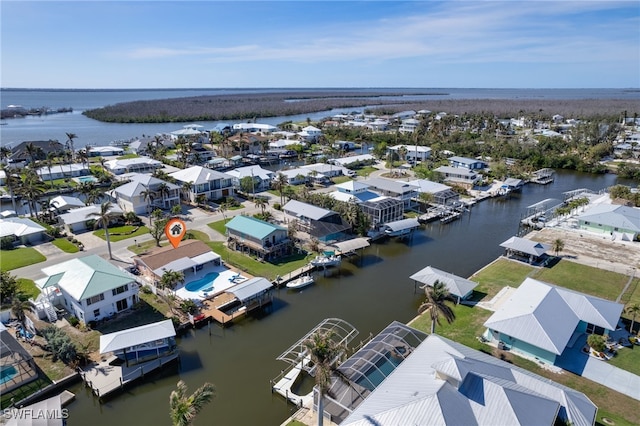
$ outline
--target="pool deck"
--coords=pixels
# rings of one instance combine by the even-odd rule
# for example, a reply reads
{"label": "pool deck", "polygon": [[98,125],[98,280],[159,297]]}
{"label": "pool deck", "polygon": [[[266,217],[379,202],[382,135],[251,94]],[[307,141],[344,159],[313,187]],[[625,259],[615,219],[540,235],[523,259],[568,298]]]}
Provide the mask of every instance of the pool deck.
{"label": "pool deck", "polygon": [[[227,289],[252,277],[251,275],[239,271],[226,265],[209,265],[192,275],[190,273],[186,278],[186,283],[177,288],[175,292],[176,296],[184,300],[202,301],[213,298],[224,293]],[[198,291],[190,291],[186,288],[189,283],[201,278],[213,271],[218,274],[211,286],[206,287],[207,291],[200,290]],[[231,280],[232,278],[240,274],[240,279]]]}

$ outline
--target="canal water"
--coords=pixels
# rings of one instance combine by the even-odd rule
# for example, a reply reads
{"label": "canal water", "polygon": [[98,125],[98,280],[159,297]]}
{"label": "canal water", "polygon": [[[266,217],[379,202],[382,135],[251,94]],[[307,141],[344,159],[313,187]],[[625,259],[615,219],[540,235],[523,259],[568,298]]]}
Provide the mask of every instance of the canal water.
{"label": "canal water", "polygon": [[405,323],[413,318],[423,297],[420,293],[415,294],[410,275],[428,265],[465,277],[469,276],[501,254],[499,244],[518,232],[518,223],[528,206],[547,198],[562,198],[562,192],[582,188],[599,190],[617,183],[615,175],[595,175],[559,171],[553,184],[545,186],[530,184],[524,187],[521,194],[507,199],[494,199],[481,202],[459,220],[446,225],[430,224],[407,242],[389,241],[372,244],[362,255],[343,262],[341,267],[324,277],[318,272],[316,284],[301,291],[276,290],[274,303],[269,312],[261,318],[250,318],[225,329],[213,326],[191,331],[177,341],[181,350],[180,364],[152,376],[102,404],[82,385],[77,385],[70,390],[78,395],[70,407],[69,425],[107,425],[122,424],[157,425],[170,424],[168,399],[178,380],[185,380],[191,392],[207,380],[217,387],[217,396],[200,414],[195,424],[248,425],[279,425],[296,409],[271,391],[270,381],[289,365],[275,359],[322,320],[329,317],[341,318],[356,327],[364,340],[370,333],[375,334],[395,320]]}

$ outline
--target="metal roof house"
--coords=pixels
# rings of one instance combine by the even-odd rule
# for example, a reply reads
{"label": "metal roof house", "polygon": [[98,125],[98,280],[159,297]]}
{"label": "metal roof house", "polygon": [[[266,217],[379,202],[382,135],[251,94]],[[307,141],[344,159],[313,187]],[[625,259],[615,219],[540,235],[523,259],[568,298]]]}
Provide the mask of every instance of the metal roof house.
{"label": "metal roof house", "polygon": [[506,256],[527,261],[529,263],[536,263],[542,260],[545,256],[547,252],[551,247],[550,245],[519,237],[514,236],[500,244],[500,247],[506,248]]}
{"label": "metal roof house", "polygon": [[461,299],[465,299],[472,294],[473,289],[479,284],[450,273],[428,266],[410,276],[411,279],[424,285],[419,288],[423,289],[427,286],[433,286],[436,281],[444,283],[449,293],[457,298],[459,304]]}
{"label": "metal roof house", "polygon": [[578,228],[593,232],[609,234],[613,237],[631,241],[636,240],[640,232],[640,209],[626,206],[606,204],[597,204],[578,216]]}
{"label": "metal roof house", "polygon": [[[79,233],[87,230],[89,221],[95,220],[95,216],[92,216],[93,213],[99,213],[101,206],[95,204],[84,207],[67,210],[67,212],[58,216],[58,221],[69,233]],[[122,209],[116,205],[112,205],[109,211],[109,213],[115,217],[123,214]]]}
{"label": "metal roof house", "polygon": [[470,169],[448,166],[441,166],[437,168],[436,167],[435,171],[442,174],[444,177],[445,182],[449,182],[461,185],[469,186],[473,186],[479,179],[480,181],[480,176],[474,171]]}
{"label": "metal roof house", "polygon": [[151,173],[154,171],[163,167],[163,165],[160,161],[146,157],[137,157],[137,158],[109,160],[105,162],[105,167],[111,172],[116,175],[127,173]]}
{"label": "metal roof house", "polygon": [[239,215],[235,217],[226,224],[226,231],[228,238],[228,244],[229,248],[256,255],[265,260],[273,259],[290,254],[292,249],[292,243],[288,237],[288,229],[274,224],[251,217]]}
{"label": "metal roof house", "polygon": [[393,152],[399,155],[400,151],[404,148],[405,152],[405,159],[408,161],[424,161],[429,159],[431,155],[432,150],[430,147],[418,145],[412,145],[400,144],[388,148],[387,151],[389,152]]}
{"label": "metal roof house", "polygon": [[584,394],[491,356],[437,335],[432,334],[416,347],[365,399],[346,406],[347,416],[335,419],[339,424],[352,426],[389,425],[553,425],[563,422],[583,426],[594,425],[596,418],[597,408]]}
{"label": "metal roof house", "polygon": [[[46,277],[36,281],[36,285],[43,290],[43,294],[53,306],[62,301],[62,307],[85,323],[102,319],[131,308],[138,300],[138,285],[134,276],[120,269],[97,255],[91,255],[80,258],[76,258],[42,269]],[[61,299],[56,298],[61,295]]]}
{"label": "metal roof house", "polygon": [[487,167],[487,163],[483,161],[465,157],[453,156],[448,158],[449,163],[451,167],[462,168],[473,170],[479,170],[483,169]]}
{"label": "metal roof house", "polygon": [[539,359],[553,365],[575,335],[592,332],[605,335],[616,329],[623,308],[621,304],[576,292],[527,277],[511,296],[484,324],[487,328],[485,336],[489,341],[501,342],[511,349]]}
{"label": "metal roof house", "polygon": [[39,242],[43,240],[46,229],[37,223],[27,218],[9,217],[8,218],[0,219],[0,238],[12,238],[15,243],[24,244],[31,244]]}
{"label": "metal roof house", "polygon": [[[117,204],[124,212],[133,212],[137,214],[148,214],[152,210],[157,208],[164,209],[168,209],[180,203],[180,186],[174,184],[149,175],[136,173],[130,176],[131,181],[112,190],[107,193]],[[166,189],[166,193],[161,194],[159,190],[164,187]],[[147,197],[151,194],[151,198]]]}
{"label": "metal roof house", "polygon": [[253,165],[236,168],[225,173],[233,177],[233,182],[236,187],[240,187],[240,183],[243,179],[248,177],[253,179],[255,191],[260,192],[269,189],[271,182],[276,174],[269,170],[264,169],[258,165]]}
{"label": "metal roof house", "polygon": [[306,203],[295,200],[291,200],[283,206],[283,211],[288,215],[296,219],[303,229],[313,236],[324,242],[344,239],[351,228],[351,226],[344,222],[341,216],[336,212]]}
{"label": "metal roof house", "polygon": [[381,195],[398,198],[402,201],[405,208],[408,209],[415,205],[415,199],[418,195],[419,186],[418,187],[407,182],[393,180],[381,178],[372,178],[362,182]]}
{"label": "metal roof house", "polygon": [[233,177],[227,174],[199,166],[193,166],[186,169],[168,174],[177,180],[181,185],[188,182],[192,185],[189,191],[189,197],[191,201],[195,203],[198,196],[202,194],[209,199],[215,200],[227,197],[232,196],[234,192],[233,183]]}

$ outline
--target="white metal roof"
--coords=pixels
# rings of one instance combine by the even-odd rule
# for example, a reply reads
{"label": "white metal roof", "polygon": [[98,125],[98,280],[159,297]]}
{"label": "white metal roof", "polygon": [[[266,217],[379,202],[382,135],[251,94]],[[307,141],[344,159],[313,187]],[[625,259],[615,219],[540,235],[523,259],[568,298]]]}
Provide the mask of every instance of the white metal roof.
{"label": "white metal roof", "polygon": [[193,166],[186,169],[171,173],[170,176],[182,182],[190,182],[195,185],[201,184],[220,179],[231,179],[230,175],[199,166]]}
{"label": "white metal roof", "polygon": [[302,216],[314,220],[320,220],[325,217],[335,213],[330,210],[326,209],[292,199],[283,206],[283,210],[286,212],[290,212],[297,216]]}
{"label": "white metal roof", "polygon": [[115,351],[150,342],[176,336],[175,329],[171,320],[162,321],[120,331],[100,336],[100,353],[102,354]]}
{"label": "white metal roof", "polygon": [[410,276],[410,279],[417,281],[425,285],[433,286],[436,281],[440,281],[446,285],[448,291],[455,296],[464,297],[470,293],[478,284],[478,283],[471,281],[450,273],[428,266]]}
{"label": "white metal roof", "polygon": [[199,265],[202,264],[219,259],[222,257],[216,253],[212,251],[209,251],[196,256],[192,258],[191,259]]}
{"label": "white metal roof", "polygon": [[370,186],[383,190],[393,192],[399,194],[403,194],[418,190],[420,188],[405,181],[399,181],[382,178],[370,178],[372,179],[365,180],[364,183]]}
{"label": "white metal roof", "polygon": [[370,245],[369,238],[356,238],[348,240],[334,243],[331,245],[335,247],[341,252],[344,253],[367,247]]}
{"label": "white metal roof", "polygon": [[392,373],[340,424],[349,426],[392,425],[460,424],[497,425],[552,424],[560,406],[564,409],[559,411],[566,415],[568,421],[575,425],[587,426],[594,423],[597,408],[585,395],[581,393],[488,355],[437,335],[430,335]]}
{"label": "white metal roof", "polygon": [[[66,213],[59,216],[59,220],[68,225],[87,221],[97,218],[94,216],[89,216],[93,213],[99,213],[101,207],[98,205],[93,204],[93,205],[88,206],[70,210]],[[114,215],[122,214],[123,212],[119,206],[112,204],[109,212]]]}
{"label": "white metal roof", "polygon": [[484,326],[560,356],[580,321],[584,321],[609,330],[615,330],[623,308],[621,304],[594,297],[559,287],[527,277],[524,281],[505,303],[485,322]]}
{"label": "white metal roof", "polygon": [[76,207],[83,207],[86,205],[83,201],[76,197],[60,195],[53,198],[49,203],[49,205],[60,210],[67,208]]}
{"label": "white metal roof", "polygon": [[225,173],[239,179],[246,177],[256,177],[262,180],[270,180],[274,176],[274,172],[264,169],[258,165],[252,165],[248,166],[236,168]]}
{"label": "white metal roof", "polygon": [[395,232],[404,230],[416,228],[420,226],[420,224],[417,218],[406,218],[408,219],[403,219],[391,222],[386,223],[385,226],[390,230]]}
{"label": "white metal roof", "polygon": [[227,289],[226,292],[232,294],[242,302],[243,302],[272,288],[273,288],[273,284],[265,278],[261,277],[254,277],[242,283],[236,285]]}
{"label": "white metal roof", "polygon": [[532,255],[536,256],[540,256],[546,253],[551,247],[550,245],[519,237],[513,236],[504,242],[500,244],[501,247]]}
{"label": "white metal roof", "polygon": [[29,219],[16,217],[7,217],[9,218],[0,219],[0,237],[4,237],[14,235],[18,237],[41,233],[47,230],[37,223]]}
{"label": "white metal roof", "polygon": [[418,187],[420,192],[433,193],[443,192],[444,191],[451,190],[450,186],[436,182],[424,179],[418,179],[416,180],[409,181],[409,184],[414,185]]}
{"label": "white metal roof", "polygon": [[631,230],[635,232],[640,232],[640,209],[626,206],[606,204],[597,204],[578,216],[579,220],[586,221],[609,226],[623,230]]}
{"label": "white metal roof", "polygon": [[166,271],[176,271],[180,272],[193,267],[197,266],[197,263],[189,257],[184,257],[174,260],[163,266],[152,271],[158,276],[162,276]]}

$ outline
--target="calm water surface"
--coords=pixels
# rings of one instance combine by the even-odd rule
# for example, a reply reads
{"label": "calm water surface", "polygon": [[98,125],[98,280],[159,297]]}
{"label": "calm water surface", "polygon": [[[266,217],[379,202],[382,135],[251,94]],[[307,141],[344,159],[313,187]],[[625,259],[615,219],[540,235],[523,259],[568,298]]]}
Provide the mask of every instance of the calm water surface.
{"label": "calm water surface", "polygon": [[278,425],[291,414],[293,408],[280,397],[270,392],[270,379],[274,378],[288,365],[274,359],[324,318],[337,317],[348,321],[358,329],[361,337],[378,332],[394,320],[407,322],[414,317],[423,296],[414,293],[414,286],[408,276],[428,265],[467,277],[503,253],[498,245],[516,233],[519,219],[529,205],[547,198],[562,198],[562,192],[579,188],[601,189],[616,183],[616,175],[597,176],[570,172],[559,172],[554,183],[546,186],[526,185],[521,195],[507,200],[488,200],[478,204],[460,220],[446,225],[432,224],[416,234],[411,241],[376,243],[364,251],[362,258],[343,261],[341,268],[332,272],[330,276],[316,275],[316,284],[301,291],[277,290],[271,312],[261,318],[248,319],[227,329],[211,326],[211,337],[205,327],[177,340],[181,350],[181,365],[153,377],[101,405],[81,384],[70,390],[78,395],[76,401],[70,405],[69,425],[109,425],[120,424],[161,425],[168,424],[168,397],[179,379],[185,380],[191,391],[207,380],[217,385],[217,398],[202,411],[196,424],[245,425]]}

